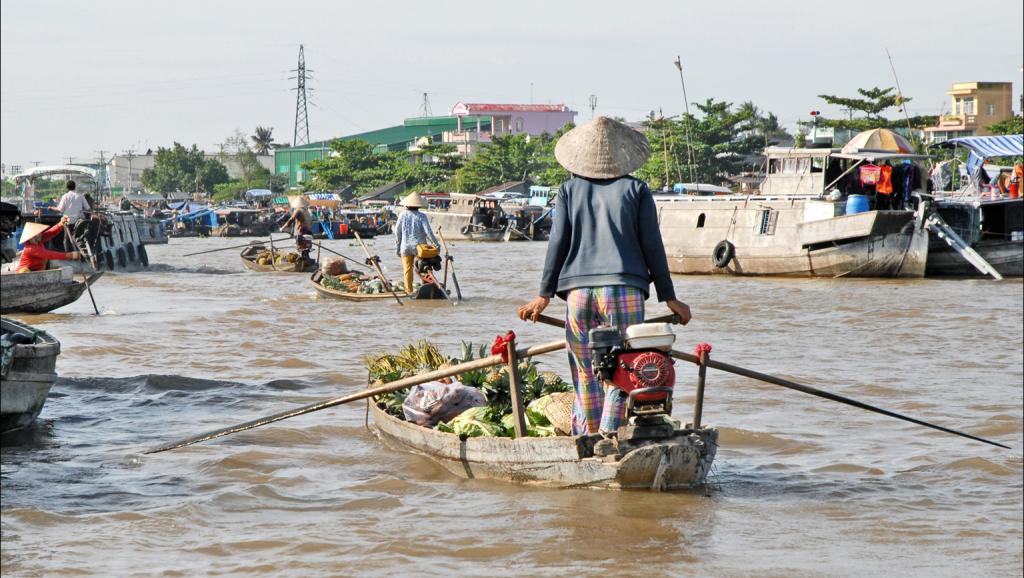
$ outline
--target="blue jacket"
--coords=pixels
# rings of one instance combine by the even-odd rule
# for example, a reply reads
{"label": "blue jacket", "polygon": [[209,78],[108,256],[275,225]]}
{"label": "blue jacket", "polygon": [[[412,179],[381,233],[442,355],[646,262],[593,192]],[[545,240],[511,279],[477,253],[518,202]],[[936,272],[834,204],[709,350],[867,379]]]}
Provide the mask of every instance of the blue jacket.
{"label": "blue jacket", "polygon": [[651,281],[655,285],[659,302],[676,298],[659,227],[654,201],[646,183],[630,176],[604,180],[595,180],[574,176],[561,185],[556,198],[549,244],[539,294],[548,298],[556,294],[564,299],[571,288],[626,285],[638,288],[648,295]]}

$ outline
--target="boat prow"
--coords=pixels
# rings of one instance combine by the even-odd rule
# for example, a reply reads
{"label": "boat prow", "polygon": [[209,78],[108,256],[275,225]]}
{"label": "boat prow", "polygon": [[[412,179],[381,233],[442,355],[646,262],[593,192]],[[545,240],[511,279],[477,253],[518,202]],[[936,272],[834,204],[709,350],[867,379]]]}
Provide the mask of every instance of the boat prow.
{"label": "boat prow", "polygon": [[36,314],[49,312],[74,302],[85,292],[87,285],[91,285],[102,276],[103,272],[92,273],[82,282],[74,280],[71,266],[57,269],[51,269],[21,273],[3,273],[3,290],[0,294],[0,313],[29,313]]}
{"label": "boat prow", "polygon": [[3,337],[4,360],[0,372],[0,432],[4,433],[24,428],[32,423],[41,411],[56,377],[55,369],[56,359],[60,352],[60,344],[54,337],[21,323],[5,318],[0,320]]}
{"label": "boat prow", "polygon": [[718,429],[705,427],[698,430],[676,428],[670,437],[620,443],[615,452],[601,456],[594,446],[604,438],[598,435],[509,438],[503,437],[464,437],[416,425],[393,416],[371,403],[374,430],[384,441],[399,448],[429,457],[459,477],[491,479],[524,484],[568,488],[675,490],[692,488],[703,484],[713,462],[717,449]]}

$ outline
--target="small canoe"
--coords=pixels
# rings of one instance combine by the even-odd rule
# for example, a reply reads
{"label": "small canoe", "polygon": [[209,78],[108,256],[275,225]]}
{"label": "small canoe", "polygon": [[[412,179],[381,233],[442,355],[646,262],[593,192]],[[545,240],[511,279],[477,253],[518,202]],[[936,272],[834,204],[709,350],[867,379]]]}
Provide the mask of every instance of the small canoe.
{"label": "small canoe", "polygon": [[497,437],[471,437],[463,439],[457,435],[419,426],[392,416],[371,402],[374,430],[385,442],[400,449],[427,456],[459,477],[493,479],[516,483],[554,487],[583,487],[587,488],[669,490],[692,488],[703,483],[715,457],[718,443],[718,429],[702,428],[695,432],[689,429],[675,429],[671,437],[621,443],[614,453],[595,452],[595,445],[603,439],[600,435],[513,438]]}
{"label": "small canoe", "polygon": [[[319,270],[311,276],[309,282],[319,295],[330,298],[351,301],[371,301],[385,299],[394,299],[394,295],[390,292],[376,293],[356,293],[343,291],[323,286],[320,282],[321,276]],[[400,298],[406,298],[410,296],[403,291],[395,291]]]}
{"label": "small canoe", "polygon": [[54,337],[21,323],[4,318],[0,320],[2,334],[3,363],[0,367],[0,430],[4,433],[23,428],[31,424],[41,411],[56,377],[55,369],[56,359],[60,352],[60,344]]}
{"label": "small canoe", "polygon": [[316,262],[311,260],[302,260],[301,258],[295,262],[282,262],[271,265],[264,265],[257,263],[256,259],[259,253],[266,249],[260,245],[252,245],[241,252],[240,257],[243,264],[247,269],[258,272],[302,273],[308,273],[316,270],[317,266]]}
{"label": "small canoe", "polygon": [[57,269],[51,269],[21,273],[2,273],[2,291],[0,291],[0,313],[6,314],[17,313],[29,313],[33,314],[46,313],[74,302],[85,292],[87,285],[91,285],[102,276],[103,272],[96,272],[86,278],[84,282],[74,280],[72,267],[64,267]]}

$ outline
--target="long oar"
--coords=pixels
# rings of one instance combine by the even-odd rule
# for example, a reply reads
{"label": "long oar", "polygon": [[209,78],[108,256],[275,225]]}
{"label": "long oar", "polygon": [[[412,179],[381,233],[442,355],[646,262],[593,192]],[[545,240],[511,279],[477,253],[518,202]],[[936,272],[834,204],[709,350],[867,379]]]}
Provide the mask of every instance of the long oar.
{"label": "long oar", "polygon": [[384,287],[392,294],[399,305],[404,305],[388,281],[382,270],[381,270],[379,257],[370,253],[367,247],[361,238],[358,232],[353,230],[353,234],[363,249],[367,256],[366,263],[374,268],[382,281]]}
{"label": "long oar", "polygon": [[[249,244],[234,246],[227,247],[215,249],[192,253],[186,254],[182,256],[192,256],[199,255],[221,251],[242,248],[244,248],[253,245],[250,242]],[[292,237],[287,237],[279,239],[273,239],[271,236],[271,242],[277,242],[286,241]]]}
{"label": "long oar", "polygon": [[[348,395],[318,402],[267,416],[232,426],[208,432],[162,445],[142,452],[146,454],[157,453],[186,446],[265,425],[286,419],[359,400],[388,393],[430,381],[453,376],[467,371],[489,367],[505,363],[501,354],[488,357],[398,380],[387,384]],[[558,341],[517,350],[517,356],[526,357],[538,355],[565,348],[565,341]]]}
{"label": "long oar", "polygon": [[455,268],[454,259],[450,254],[444,237],[441,231],[441,227],[439,225],[437,232],[445,252],[446,267],[450,263],[452,275],[452,280],[456,291],[457,297],[460,302],[463,298],[458,280],[457,279]]}
{"label": "long oar", "polygon": [[[1006,445],[949,428],[931,423],[861,402],[857,400],[788,380],[710,359],[706,361],[708,367],[747,377],[809,394],[912,423],[1010,450]],[[699,364],[699,360],[696,356],[672,349],[671,354],[675,358]]]}
{"label": "long oar", "polygon": [[[969,434],[913,418],[874,406],[849,398],[809,386],[726,363],[708,359],[705,365],[712,368],[777,385],[884,415],[996,446],[1009,449],[1006,445]],[[675,350],[671,350],[672,357],[700,365],[700,360],[697,356]],[[564,328],[566,322],[540,314],[537,321]],[[659,320],[649,320],[648,322]]]}
{"label": "long oar", "polygon": [[[95,315],[100,315],[98,308],[91,290],[91,284],[88,276],[87,276],[85,271],[82,271],[83,281],[85,285],[94,309]],[[66,237],[72,246],[79,250],[81,250],[73,235],[68,230],[65,225],[64,232]],[[95,271],[95,262],[91,260],[91,265]],[[91,251],[89,251],[90,255],[91,257]]]}

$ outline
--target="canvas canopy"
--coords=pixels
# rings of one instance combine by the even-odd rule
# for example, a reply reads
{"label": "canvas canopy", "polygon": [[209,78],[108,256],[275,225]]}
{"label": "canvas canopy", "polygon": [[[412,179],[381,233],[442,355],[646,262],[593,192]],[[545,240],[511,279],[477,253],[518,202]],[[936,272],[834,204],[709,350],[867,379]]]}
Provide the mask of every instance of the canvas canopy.
{"label": "canvas canopy", "polygon": [[972,179],[976,179],[986,158],[998,157],[1012,157],[1024,155],[1024,135],[997,135],[992,136],[962,137],[950,139],[932,146],[946,148],[966,147],[970,152],[966,165],[967,171]]}

